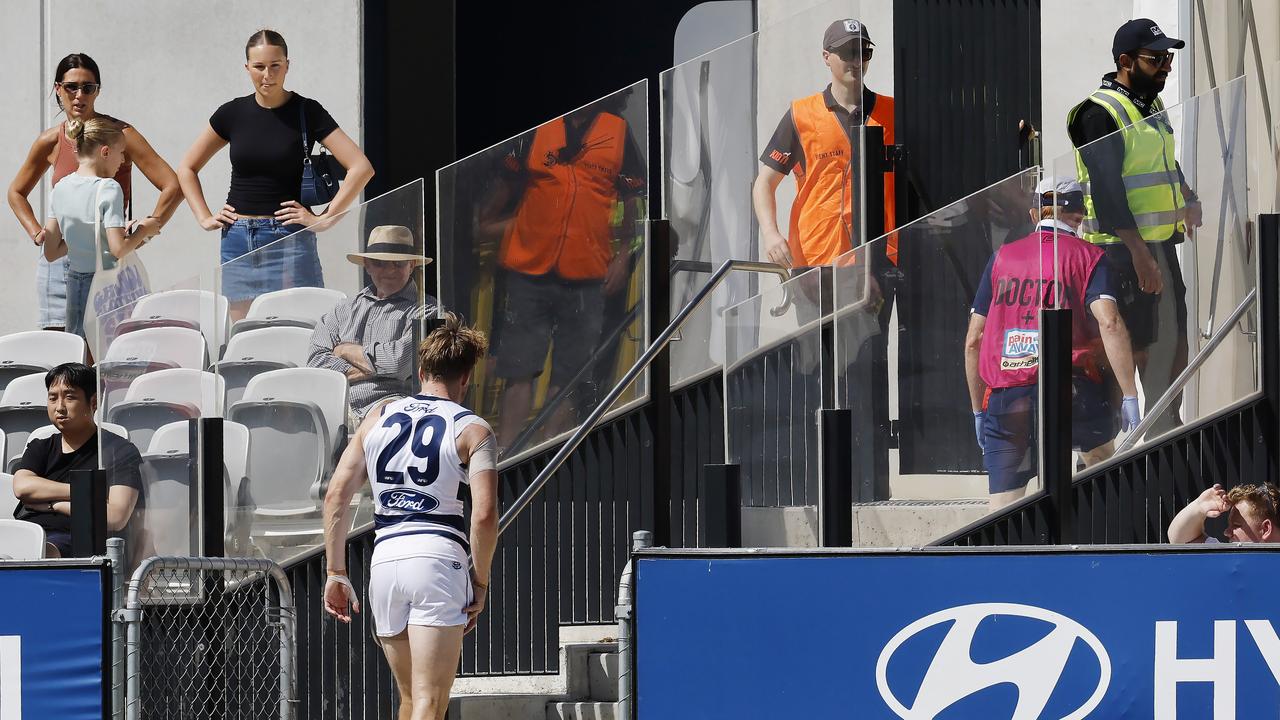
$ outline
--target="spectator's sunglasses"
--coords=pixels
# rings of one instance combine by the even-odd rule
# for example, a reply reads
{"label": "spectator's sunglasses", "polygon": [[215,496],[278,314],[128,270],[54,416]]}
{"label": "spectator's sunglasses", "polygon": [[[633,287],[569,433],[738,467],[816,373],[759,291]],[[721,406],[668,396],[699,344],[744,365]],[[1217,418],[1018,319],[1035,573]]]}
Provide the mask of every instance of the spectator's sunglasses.
{"label": "spectator's sunglasses", "polygon": [[375,269],[381,269],[388,268],[401,269],[410,265],[411,261],[407,260],[389,260],[365,259],[366,268]]}
{"label": "spectator's sunglasses", "polygon": [[1154,54],[1139,54],[1135,56],[1146,60],[1156,67],[1171,67],[1174,60],[1174,53],[1168,52]]}
{"label": "spectator's sunglasses", "polygon": [[[834,53],[843,61],[850,62],[855,59],[855,53],[856,43],[851,43],[838,47],[830,51]],[[863,46],[861,49],[861,58],[863,63],[869,62],[872,58],[874,53],[874,48],[870,46]]]}
{"label": "spectator's sunglasses", "polygon": [[83,91],[85,95],[92,95],[97,93],[101,84],[91,82],[87,83],[65,82],[59,82],[55,84],[70,95],[75,96],[78,92]]}

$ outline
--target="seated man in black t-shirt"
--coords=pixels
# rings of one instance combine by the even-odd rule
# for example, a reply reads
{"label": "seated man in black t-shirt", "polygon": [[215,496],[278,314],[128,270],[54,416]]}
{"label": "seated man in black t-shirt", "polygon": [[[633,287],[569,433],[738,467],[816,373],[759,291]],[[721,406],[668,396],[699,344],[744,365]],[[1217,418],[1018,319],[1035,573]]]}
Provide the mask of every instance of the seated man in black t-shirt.
{"label": "seated man in black t-shirt", "polygon": [[[54,368],[44,377],[48,393],[48,416],[59,432],[47,438],[34,440],[28,444],[14,475],[13,490],[20,504],[13,514],[17,519],[36,523],[46,529],[46,557],[65,557],[71,554],[71,499],[70,472],[79,469],[92,470],[100,467],[98,431],[94,418],[97,385],[95,371],[80,363],[67,363]],[[140,453],[129,441],[109,432],[102,434],[102,448],[106,461],[100,465],[108,470],[107,524],[110,533],[121,534],[141,500]]]}

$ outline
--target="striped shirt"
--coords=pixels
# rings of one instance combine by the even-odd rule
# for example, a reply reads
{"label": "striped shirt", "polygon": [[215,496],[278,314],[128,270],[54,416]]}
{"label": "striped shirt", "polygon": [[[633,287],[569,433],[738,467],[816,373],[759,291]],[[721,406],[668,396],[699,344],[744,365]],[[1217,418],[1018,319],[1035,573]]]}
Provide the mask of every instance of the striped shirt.
{"label": "striped shirt", "polygon": [[355,296],[322,316],[312,335],[308,361],[308,366],[332,369],[345,374],[353,366],[333,353],[334,347],[342,343],[354,343],[362,346],[369,366],[373,368],[373,376],[349,382],[349,403],[354,414],[361,417],[379,402],[389,397],[402,397],[416,393],[417,350],[422,319],[433,313],[436,305],[435,297],[426,296],[424,305],[419,303],[416,285],[411,281],[398,292],[386,298],[378,298],[374,287],[367,287]]}

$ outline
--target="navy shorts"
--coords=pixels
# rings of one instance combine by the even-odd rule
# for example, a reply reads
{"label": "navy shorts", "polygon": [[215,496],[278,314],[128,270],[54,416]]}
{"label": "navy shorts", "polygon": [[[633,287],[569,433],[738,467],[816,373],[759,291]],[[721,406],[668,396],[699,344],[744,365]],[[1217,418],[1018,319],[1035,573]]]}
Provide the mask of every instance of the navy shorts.
{"label": "navy shorts", "polygon": [[[1101,245],[1110,269],[1117,296],[1118,309],[1129,333],[1133,350],[1144,350],[1160,339],[1159,304],[1160,296],[1143,292],[1138,289],[1138,281],[1131,254],[1124,244]],[[1148,248],[1159,260],[1161,256],[1169,272],[1164,278],[1165,292],[1173,293],[1178,335],[1185,337],[1188,325],[1186,298],[1187,291],[1177,253],[1177,244],[1181,241],[1176,238],[1172,240],[1147,244]]]}
{"label": "navy shorts", "polygon": [[222,230],[221,255],[222,293],[231,302],[248,301],[268,292],[297,287],[325,287],[314,234],[299,225],[284,225],[272,218],[242,218]]}
{"label": "navy shorts", "polygon": [[[983,458],[989,478],[989,490],[992,494],[1023,488],[1037,474],[1038,452],[1036,428],[1038,420],[1037,385],[991,389],[983,431],[985,448]],[[1092,450],[1114,439],[1118,430],[1117,419],[1104,385],[1077,375],[1073,380],[1071,416],[1073,448],[1084,451]]]}
{"label": "navy shorts", "polygon": [[497,347],[494,353],[497,359],[496,374],[503,379],[520,381],[537,377],[543,371],[549,348],[552,353],[550,387],[563,389],[590,360],[600,344],[604,310],[603,280],[567,281],[552,275],[534,276],[508,271],[505,277],[505,294],[502,302]]}

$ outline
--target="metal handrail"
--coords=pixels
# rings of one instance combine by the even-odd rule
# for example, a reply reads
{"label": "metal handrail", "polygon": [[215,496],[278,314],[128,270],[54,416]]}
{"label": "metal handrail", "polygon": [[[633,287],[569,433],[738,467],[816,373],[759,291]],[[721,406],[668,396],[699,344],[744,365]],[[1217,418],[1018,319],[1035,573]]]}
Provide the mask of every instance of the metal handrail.
{"label": "metal handrail", "polygon": [[674,334],[691,314],[696,311],[730,272],[739,271],[776,274],[785,280],[791,277],[786,269],[774,263],[736,260],[728,260],[723,263],[682,309],[675,315],[667,326],[561,447],[548,463],[502,515],[499,522],[499,534],[505,531],[569,457],[581,444],[608,410],[669,343]]}
{"label": "metal handrail", "polygon": [[[642,300],[636,302],[628,311],[625,317],[614,328],[572,378],[563,385],[555,395],[546,402],[535,416],[516,437],[514,441],[503,450],[500,466],[522,455],[531,449],[533,445],[529,440],[553,414],[578,385],[584,376],[594,371],[597,360],[608,352],[612,351],[614,343],[622,334],[628,330],[643,309]],[[680,272],[713,273],[714,267],[708,262],[685,260],[672,260],[670,270],[671,277]],[[627,337],[629,341],[643,340],[635,338],[627,331]]]}
{"label": "metal handrail", "polygon": [[1135,445],[1146,433],[1160,416],[1168,410],[1173,401],[1214,350],[1219,346],[1244,314],[1257,299],[1258,291],[1255,286],[1248,294],[1180,374],[1147,414],[1116,449],[1114,455],[1119,455]]}

